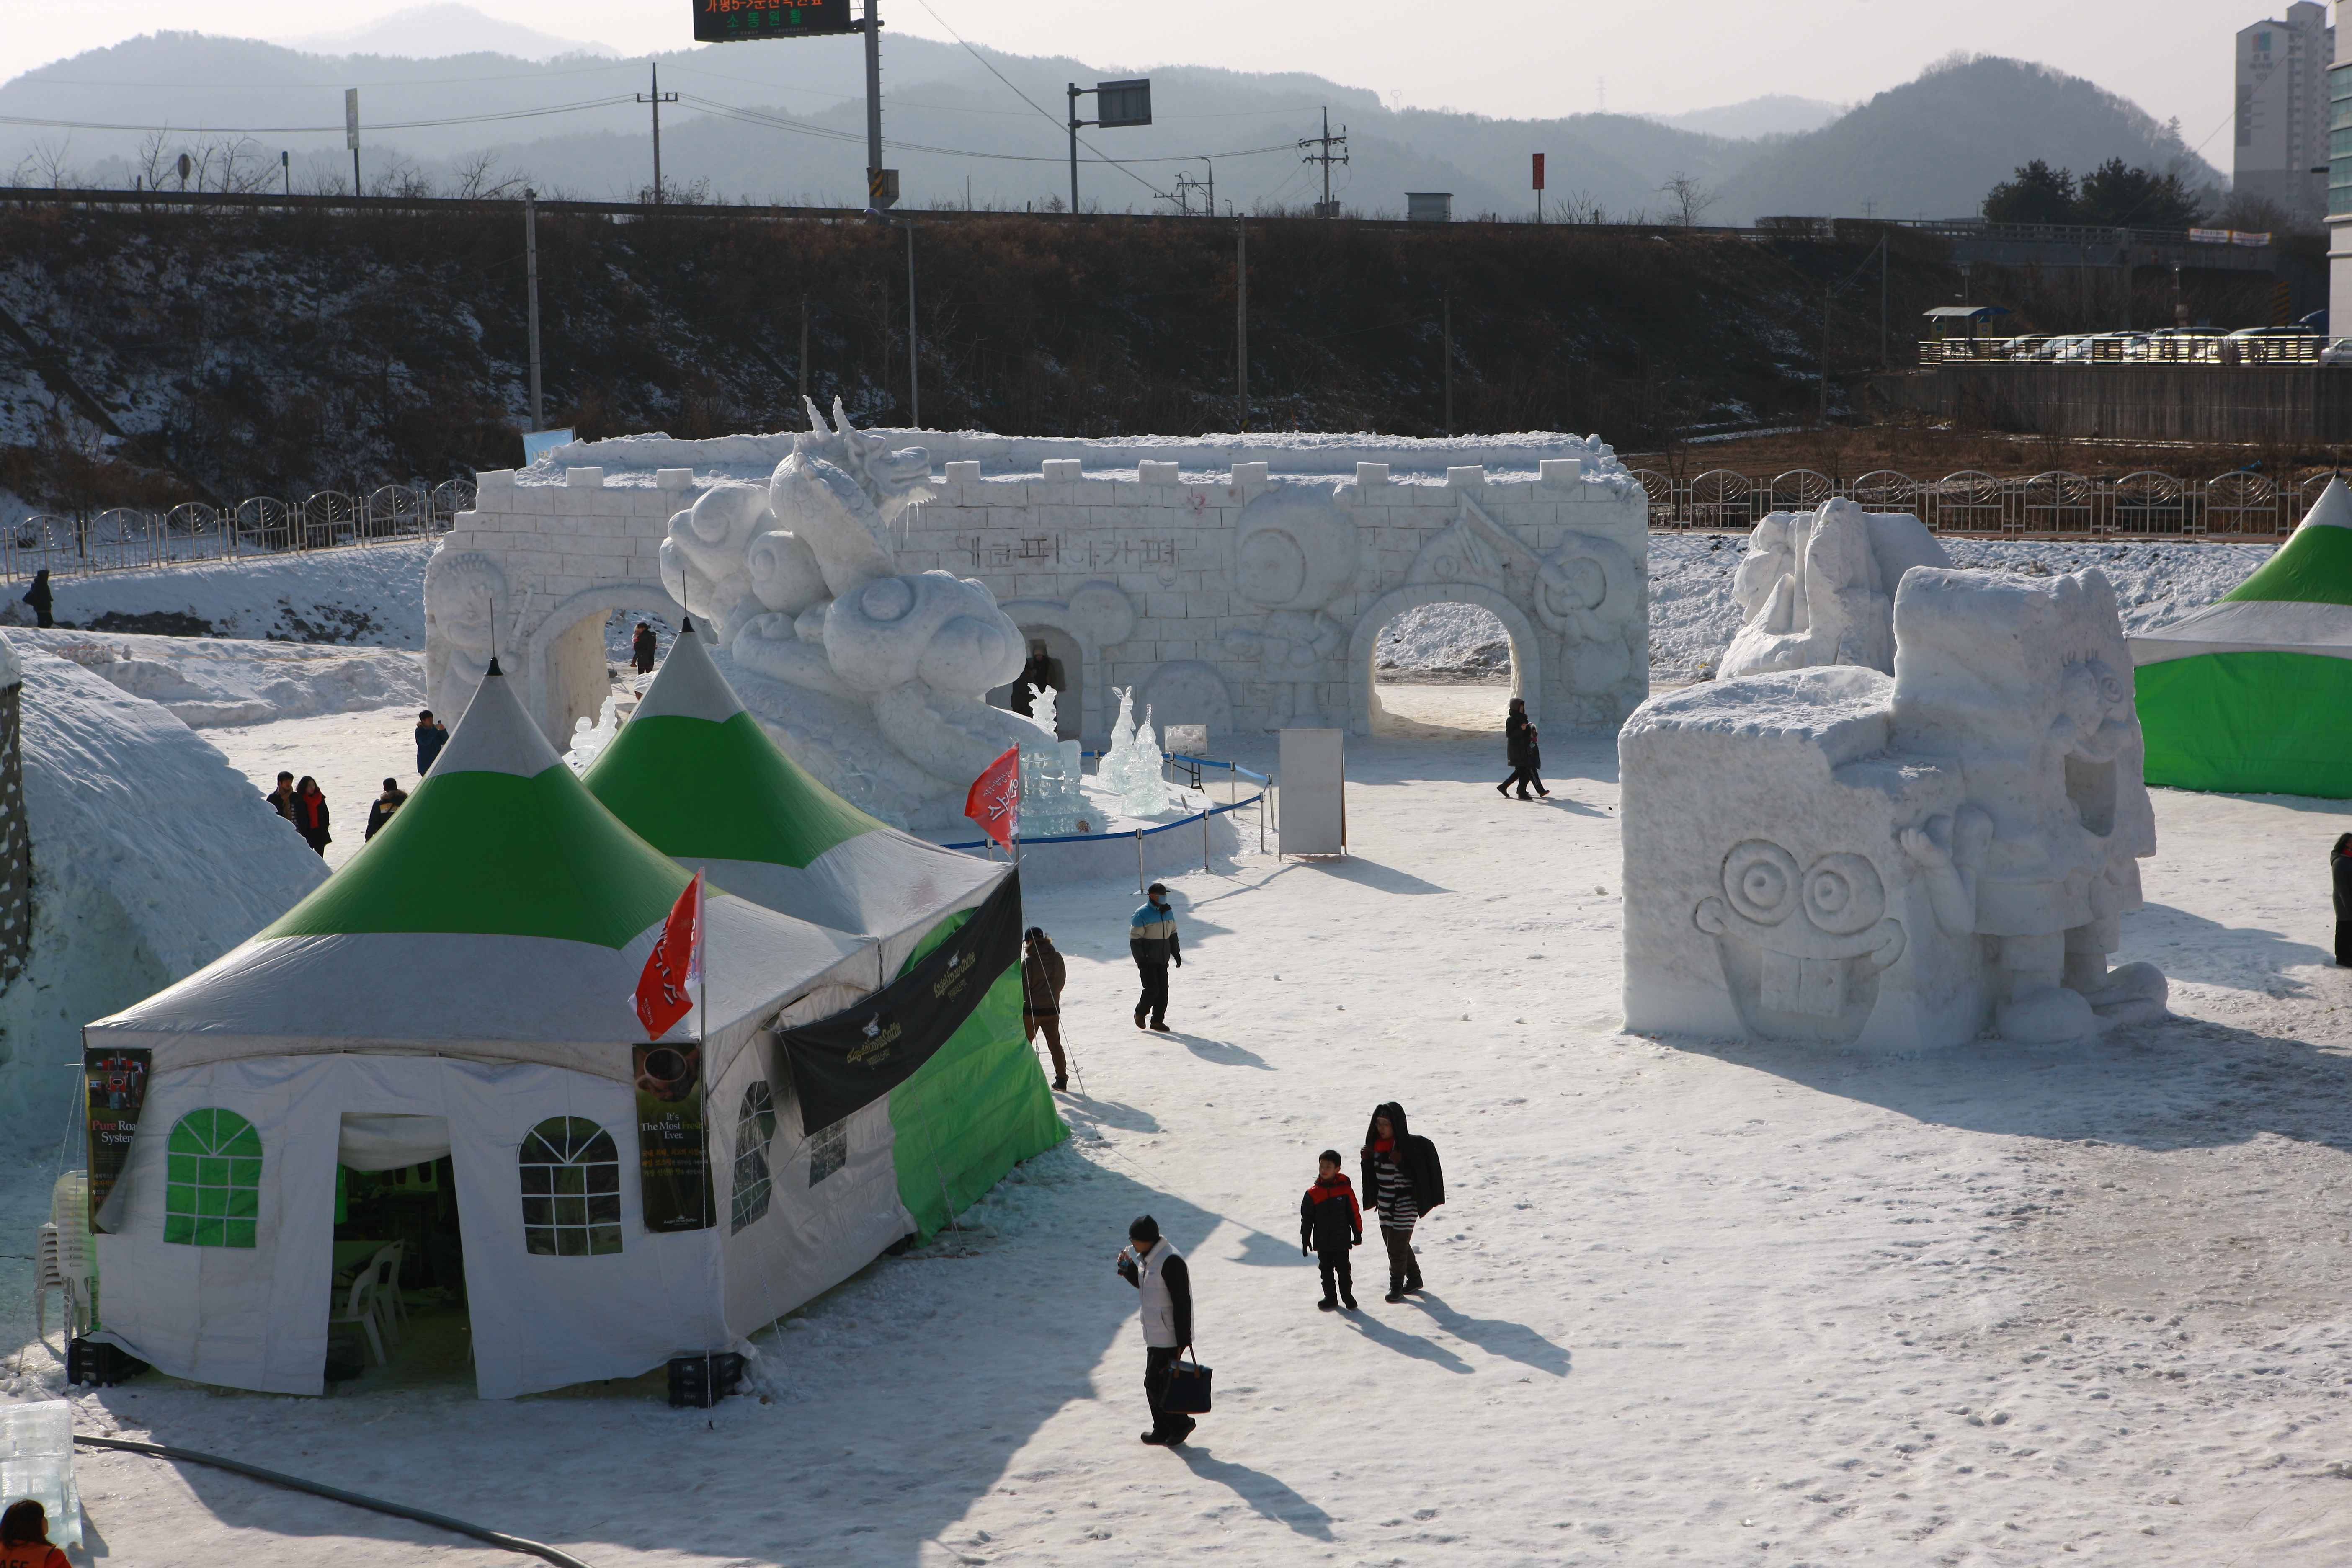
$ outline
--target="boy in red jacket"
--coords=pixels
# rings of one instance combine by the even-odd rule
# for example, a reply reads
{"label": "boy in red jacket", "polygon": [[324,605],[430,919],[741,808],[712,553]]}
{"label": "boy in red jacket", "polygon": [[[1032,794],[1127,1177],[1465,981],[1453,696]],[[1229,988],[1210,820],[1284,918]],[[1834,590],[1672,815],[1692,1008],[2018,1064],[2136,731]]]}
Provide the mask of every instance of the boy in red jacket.
{"label": "boy in red jacket", "polygon": [[1341,1170],[1341,1156],[1334,1150],[1326,1150],[1318,1156],[1319,1173],[1317,1181],[1307,1191],[1301,1204],[1302,1255],[1312,1252],[1319,1265],[1323,1295],[1318,1305],[1321,1310],[1357,1310],[1357,1301],[1353,1295],[1349,1248],[1362,1242],[1361,1213],[1349,1179]]}

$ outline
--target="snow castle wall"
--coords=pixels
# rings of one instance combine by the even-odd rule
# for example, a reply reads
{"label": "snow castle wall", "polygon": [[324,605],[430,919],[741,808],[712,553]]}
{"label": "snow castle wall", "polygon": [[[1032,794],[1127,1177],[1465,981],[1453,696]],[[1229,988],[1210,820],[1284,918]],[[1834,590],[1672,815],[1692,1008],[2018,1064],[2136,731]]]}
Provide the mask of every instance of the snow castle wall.
{"label": "snow castle wall", "polygon": [[[1396,615],[1428,603],[1464,602],[1491,609],[1510,632],[1517,689],[1547,728],[1612,731],[1647,694],[1647,514],[1643,492],[1603,443],[1568,436],[1391,443],[1365,437],[1043,444],[967,435],[886,431],[895,449],[926,444],[937,466],[929,503],[908,510],[894,548],[900,572],[943,571],[983,584],[1026,636],[1045,640],[1076,687],[1064,708],[1091,742],[1106,737],[1117,708],[1110,688],[1131,686],[1160,723],[1206,723],[1213,734],[1331,722],[1370,732],[1377,634]],[[427,570],[427,677],[436,710],[461,712],[495,642],[503,666],[557,747],[599,709],[605,682],[601,622],[608,611],[668,604],[658,555],[672,518],[715,484],[765,481],[793,437],[739,437],[699,442],[643,437],[568,446],[535,469],[480,473],[476,510],[459,516]]]}

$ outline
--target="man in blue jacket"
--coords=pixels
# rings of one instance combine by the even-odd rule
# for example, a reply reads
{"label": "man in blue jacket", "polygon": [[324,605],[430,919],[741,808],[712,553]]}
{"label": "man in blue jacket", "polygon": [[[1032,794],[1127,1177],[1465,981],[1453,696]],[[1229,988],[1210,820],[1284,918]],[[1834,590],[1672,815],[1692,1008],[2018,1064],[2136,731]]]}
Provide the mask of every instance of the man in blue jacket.
{"label": "man in blue jacket", "polygon": [[1181,947],[1172,911],[1168,904],[1165,885],[1155,882],[1149,887],[1147,903],[1134,913],[1130,921],[1130,951],[1140,973],[1142,992],[1135,1011],[1136,1027],[1169,1033],[1165,1018],[1169,997],[1169,971],[1171,963],[1181,968]]}

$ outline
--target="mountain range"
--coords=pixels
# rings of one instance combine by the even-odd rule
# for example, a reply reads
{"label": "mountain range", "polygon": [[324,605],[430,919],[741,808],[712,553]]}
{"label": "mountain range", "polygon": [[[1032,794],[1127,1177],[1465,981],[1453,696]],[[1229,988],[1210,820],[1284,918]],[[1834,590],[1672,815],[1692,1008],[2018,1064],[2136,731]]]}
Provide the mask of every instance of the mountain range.
{"label": "mountain range", "polygon": [[621,52],[600,43],[565,38],[487,15],[467,5],[445,3],[410,6],[358,27],[315,33],[274,40],[293,50],[320,55],[392,56],[433,59],[480,53],[498,54],[539,62],[575,55],[619,58]]}
{"label": "mountain range", "polygon": [[[0,178],[15,167],[18,183],[121,184],[173,163],[177,150],[242,143],[246,168],[276,182],[280,148],[290,152],[295,188],[348,189],[342,91],[360,89],[363,178],[373,190],[422,182],[449,188],[453,166],[483,152],[546,195],[632,200],[652,184],[649,110],[635,100],[657,64],[667,104],[660,130],[665,186],[703,199],[844,205],[859,200],[865,161],[862,41],[854,37],[709,46],[628,60],[596,58],[590,45],[534,33],[488,51],[419,58],[433,34],[453,47],[488,37],[447,6],[418,7],[352,37],[377,53],[338,53],[187,32],[148,35],[28,71],[0,85]],[[2033,156],[2081,170],[2115,156],[2219,190],[2223,177],[2146,111],[2085,80],[2012,59],[1954,57],[1848,110],[1780,95],[1676,119],[1591,113],[1525,121],[1385,106],[1376,94],[1309,75],[1181,67],[1151,69],[1154,124],[1081,132],[1081,205],[1110,210],[1173,211],[1181,174],[1191,210],[1202,211],[1212,179],[1219,209],[1301,208],[1322,196],[1324,168],[1307,160],[1327,111],[1347,161],[1328,166],[1333,199],[1365,216],[1402,216],[1406,191],[1451,191],[1456,217],[1531,213],[1530,153],[1547,154],[1549,216],[1662,218],[1675,208],[1663,189],[1679,175],[1703,192],[1699,222],[1742,224],[1773,214],[1947,217],[1972,213],[1989,186]],[[1070,182],[1065,86],[1140,74],[1130,66],[1011,55],[888,34],[883,42],[884,127],[907,205],[1019,207],[1066,202]],[[156,155],[140,156],[150,127],[167,127]]]}

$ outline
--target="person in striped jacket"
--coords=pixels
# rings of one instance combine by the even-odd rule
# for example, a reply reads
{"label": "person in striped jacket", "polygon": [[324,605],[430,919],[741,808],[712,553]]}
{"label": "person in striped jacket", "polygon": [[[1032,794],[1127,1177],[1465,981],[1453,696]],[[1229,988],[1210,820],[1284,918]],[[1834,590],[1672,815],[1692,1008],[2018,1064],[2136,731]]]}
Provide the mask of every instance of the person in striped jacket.
{"label": "person in striped jacket", "polygon": [[1444,1202],[1442,1168],[1433,1142],[1410,1132],[1404,1109],[1397,1102],[1382,1102],[1373,1112],[1361,1154],[1363,1192],[1376,1199],[1381,1234],[1389,1257],[1391,1284],[1385,1300],[1401,1303],[1407,1293],[1423,1290],[1422,1272],[1410,1241],[1416,1221]]}
{"label": "person in striped jacket", "polygon": [[1147,903],[1135,911],[1130,921],[1130,951],[1140,973],[1141,994],[1135,1010],[1135,1026],[1160,1032],[1170,1032],[1164,1018],[1169,1002],[1169,966],[1182,967],[1179,937],[1164,884],[1154,882],[1149,888]]}

